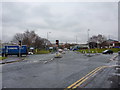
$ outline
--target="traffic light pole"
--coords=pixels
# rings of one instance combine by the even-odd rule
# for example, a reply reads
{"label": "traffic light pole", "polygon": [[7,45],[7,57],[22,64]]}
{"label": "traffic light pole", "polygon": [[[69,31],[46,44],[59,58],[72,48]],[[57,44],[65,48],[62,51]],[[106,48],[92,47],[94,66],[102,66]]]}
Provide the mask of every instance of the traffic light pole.
{"label": "traffic light pole", "polygon": [[20,56],[21,51],[20,53],[21,47],[20,45],[19,47],[19,58],[21,55]]}
{"label": "traffic light pole", "polygon": [[59,40],[56,40],[56,47],[58,53],[59,44]]}
{"label": "traffic light pole", "polygon": [[20,39],[19,44],[19,57],[21,57],[21,51],[22,41]]}

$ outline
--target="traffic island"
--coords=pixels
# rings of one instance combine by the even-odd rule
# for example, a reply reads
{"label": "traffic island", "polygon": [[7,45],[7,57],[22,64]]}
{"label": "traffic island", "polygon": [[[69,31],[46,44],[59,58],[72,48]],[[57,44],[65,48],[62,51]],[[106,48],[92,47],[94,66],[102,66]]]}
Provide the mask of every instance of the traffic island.
{"label": "traffic island", "polygon": [[57,52],[55,55],[55,58],[62,58],[63,57],[61,53]]}
{"label": "traffic island", "polygon": [[10,60],[6,59],[0,61],[0,64],[5,64],[10,63],[19,62],[24,60],[24,58],[16,58],[18,59],[14,59]]}
{"label": "traffic island", "polygon": [[90,57],[97,55],[101,55],[100,54],[88,53],[84,54],[85,56]]}

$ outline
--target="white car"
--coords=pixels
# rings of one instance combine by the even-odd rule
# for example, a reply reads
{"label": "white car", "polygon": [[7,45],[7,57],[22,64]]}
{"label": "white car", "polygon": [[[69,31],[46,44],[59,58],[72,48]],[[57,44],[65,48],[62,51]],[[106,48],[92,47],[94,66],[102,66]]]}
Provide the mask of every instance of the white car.
{"label": "white car", "polygon": [[65,51],[63,51],[62,54],[65,54]]}
{"label": "white car", "polygon": [[28,52],[29,55],[33,55],[33,52]]}
{"label": "white car", "polygon": [[68,49],[66,48],[64,48],[64,51],[68,51]]}
{"label": "white car", "polygon": [[62,49],[58,49],[58,52],[62,53],[64,51]]}

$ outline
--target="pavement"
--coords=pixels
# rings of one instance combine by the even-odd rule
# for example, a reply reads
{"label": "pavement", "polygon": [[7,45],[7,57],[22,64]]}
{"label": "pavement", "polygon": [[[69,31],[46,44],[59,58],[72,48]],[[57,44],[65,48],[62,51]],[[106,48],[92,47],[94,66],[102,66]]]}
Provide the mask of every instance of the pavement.
{"label": "pavement", "polygon": [[18,62],[24,60],[23,58],[13,57],[14,56],[10,57],[6,58],[8,59],[0,60],[0,64],[4,64],[9,63]]}
{"label": "pavement", "polygon": [[[27,62],[25,61],[30,62],[28,63],[33,62],[46,61],[50,60],[54,58],[55,54],[43,54],[39,55],[40,54],[36,55],[29,55],[26,57],[27,56],[17,57],[16,55],[10,56],[7,57],[9,58],[2,60],[0,60],[0,64],[2,64],[13,63],[22,61]],[[29,60],[30,61],[28,61],[28,60]]]}
{"label": "pavement", "polygon": [[[111,60],[116,54],[116,53],[112,55],[105,55],[101,54],[97,55],[93,55],[90,57],[87,56],[83,54],[74,52],[72,51],[70,51],[65,54],[64,53],[62,58],[55,58],[52,60],[50,59],[54,56],[53,54],[45,55],[32,55],[24,59],[27,59],[19,62],[18,62],[7,64],[3,64],[2,67],[2,88],[66,88],[82,78],[93,70],[95,69],[98,71],[94,71],[96,72],[100,72],[105,70],[106,70],[103,76],[98,73],[96,75],[99,77],[93,80],[97,80],[92,82],[91,81],[91,86],[89,82],[89,86],[86,85],[86,88],[93,87],[94,83],[97,81],[99,81],[98,85],[94,86],[97,87],[97,88],[102,86],[99,83],[103,82],[101,78],[105,79],[107,75],[107,72],[111,72],[114,73],[114,68],[112,71],[110,68],[102,69],[101,67],[101,70],[95,68],[99,67],[115,65],[117,61],[115,60]],[[104,86],[101,87],[111,87],[111,85],[107,84]],[[49,61],[48,63],[44,63],[45,61]],[[93,79],[89,77],[88,82],[89,80],[89,79]],[[90,76],[96,76],[94,75],[90,74],[92,75]],[[43,58],[44,57],[46,58]],[[84,80],[85,82],[85,79]]]}

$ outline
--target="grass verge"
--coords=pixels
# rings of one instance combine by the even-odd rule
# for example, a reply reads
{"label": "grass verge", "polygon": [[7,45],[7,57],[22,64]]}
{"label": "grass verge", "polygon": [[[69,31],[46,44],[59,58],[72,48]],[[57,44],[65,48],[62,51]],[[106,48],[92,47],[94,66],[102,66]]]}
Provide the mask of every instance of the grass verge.
{"label": "grass verge", "polygon": [[6,59],[8,57],[0,57],[0,60]]}
{"label": "grass verge", "polygon": [[[100,49],[96,48],[98,49],[91,49],[90,48],[90,53],[102,53],[103,51],[108,49],[114,51],[112,52],[116,52],[120,51],[120,48],[106,48]],[[83,49],[85,50],[76,50],[82,53],[88,53],[89,51],[88,49]]]}
{"label": "grass verge", "polygon": [[42,51],[38,51],[34,54],[46,54],[51,53],[47,50],[40,50]]}

